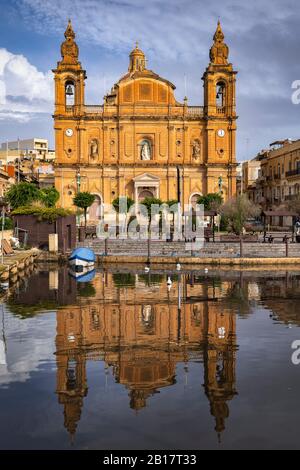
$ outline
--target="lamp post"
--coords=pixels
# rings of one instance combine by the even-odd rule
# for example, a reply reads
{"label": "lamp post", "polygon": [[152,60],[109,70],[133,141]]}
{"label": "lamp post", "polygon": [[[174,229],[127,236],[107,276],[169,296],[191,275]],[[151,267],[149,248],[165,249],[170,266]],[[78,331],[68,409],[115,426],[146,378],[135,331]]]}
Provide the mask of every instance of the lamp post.
{"label": "lamp post", "polygon": [[222,194],[223,179],[221,175],[220,174],[218,181],[219,193]]}
{"label": "lamp post", "polygon": [[6,206],[7,204],[3,197],[1,198],[0,199],[1,217],[1,263],[4,264],[4,252],[3,248],[4,232],[5,220]]}
{"label": "lamp post", "polygon": [[[81,179],[80,168],[78,168],[76,174],[77,191],[77,194],[80,193],[81,183]],[[80,218],[79,209],[77,209],[77,224],[79,227],[80,223]]]}

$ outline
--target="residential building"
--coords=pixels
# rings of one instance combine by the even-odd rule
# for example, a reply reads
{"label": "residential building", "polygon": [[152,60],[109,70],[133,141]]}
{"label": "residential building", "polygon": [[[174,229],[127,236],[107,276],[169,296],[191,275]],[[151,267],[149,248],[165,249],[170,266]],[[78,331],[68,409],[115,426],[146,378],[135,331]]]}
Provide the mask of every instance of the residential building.
{"label": "residential building", "polygon": [[280,141],[277,141],[270,144],[270,149],[260,153],[261,162],[261,173],[256,182],[256,191],[257,197],[264,208],[269,209],[283,205],[292,199],[298,197],[300,190],[300,139],[294,141],[288,139]]}

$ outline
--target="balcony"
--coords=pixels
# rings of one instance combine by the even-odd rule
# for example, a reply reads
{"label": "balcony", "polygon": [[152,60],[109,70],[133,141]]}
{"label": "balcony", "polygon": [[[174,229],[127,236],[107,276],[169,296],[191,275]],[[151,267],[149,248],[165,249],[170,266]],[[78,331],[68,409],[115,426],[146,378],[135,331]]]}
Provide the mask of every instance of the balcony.
{"label": "balcony", "polygon": [[189,106],[187,109],[187,115],[193,117],[203,117],[203,107],[195,106]]}
{"label": "balcony", "polygon": [[224,106],[222,107],[216,107],[216,110],[217,114],[224,115],[226,110]]}
{"label": "balcony", "polygon": [[87,114],[103,114],[103,106],[99,105],[85,105],[84,108],[84,112]]}
{"label": "balcony", "polygon": [[300,175],[300,168],[296,168],[298,169],[288,171],[285,175],[287,176],[285,177],[291,177],[295,176]]}

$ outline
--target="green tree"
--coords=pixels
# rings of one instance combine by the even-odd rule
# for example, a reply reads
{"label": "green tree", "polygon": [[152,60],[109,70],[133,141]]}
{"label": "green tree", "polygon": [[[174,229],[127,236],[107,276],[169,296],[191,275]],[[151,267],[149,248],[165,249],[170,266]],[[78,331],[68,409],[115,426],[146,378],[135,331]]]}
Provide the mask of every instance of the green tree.
{"label": "green tree", "polygon": [[85,226],[86,229],[87,221],[87,210],[93,203],[95,199],[95,196],[88,192],[80,192],[74,197],[73,202],[75,206],[84,210]]}
{"label": "green tree", "polygon": [[59,193],[54,187],[50,187],[48,188],[44,188],[40,190],[40,199],[44,204],[47,207],[55,207],[56,203],[58,202],[60,194]]}
{"label": "green tree", "polygon": [[171,207],[178,204],[178,200],[173,199],[175,200],[170,200],[166,201],[166,204],[170,207]]}
{"label": "green tree", "polygon": [[220,193],[209,193],[209,194],[200,196],[198,200],[198,204],[203,204],[205,210],[211,210],[218,211],[223,202],[223,199]]}
{"label": "green tree", "polygon": [[294,212],[300,215],[300,194],[298,194],[294,196],[293,199],[289,200],[286,204],[286,209],[292,212]]}
{"label": "green tree", "polygon": [[12,185],[6,194],[6,198],[10,205],[13,210],[21,206],[28,206],[33,202],[39,200],[40,196],[40,191],[36,185],[32,183],[23,182]]}
{"label": "green tree", "polygon": [[163,203],[160,199],[152,197],[146,197],[145,199],[141,201],[141,204],[145,206],[147,210],[148,214],[149,218],[150,216],[150,222],[151,220],[151,206],[154,205],[159,205],[159,206],[163,204]]}
{"label": "green tree", "polygon": [[119,213],[120,209],[120,207],[122,204],[122,200],[127,200],[127,213],[134,204],[134,200],[133,200],[130,198],[122,196],[120,196],[113,200],[112,204],[117,213]]}
{"label": "green tree", "polygon": [[228,224],[228,229],[238,235],[239,235],[243,232],[244,224],[248,218],[256,217],[261,213],[261,208],[251,202],[245,194],[243,194],[238,196],[227,201],[221,208],[221,214],[226,220]]}

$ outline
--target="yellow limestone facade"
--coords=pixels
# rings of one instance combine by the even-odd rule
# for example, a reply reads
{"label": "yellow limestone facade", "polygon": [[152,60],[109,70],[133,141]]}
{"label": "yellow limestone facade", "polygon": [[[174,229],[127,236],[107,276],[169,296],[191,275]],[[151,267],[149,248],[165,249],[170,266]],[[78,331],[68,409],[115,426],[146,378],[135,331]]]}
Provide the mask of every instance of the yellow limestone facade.
{"label": "yellow limestone facade", "polygon": [[218,24],[210,51],[210,62],[202,77],[204,90],[204,106],[188,106],[187,99],[181,104],[174,97],[175,85],[147,68],[145,55],[137,45],[130,54],[128,72],[116,83],[105,97],[102,105],[85,105],[85,88],[86,72],[79,61],[79,51],[72,26],[69,22],[61,49],[62,58],[54,71],[55,89],[55,102],[54,123],[56,142],[55,186],[60,193],[60,206],[71,208],[76,191],[89,191],[97,197],[89,212],[89,220],[99,219],[103,214],[103,204],[109,204],[119,196],[126,196],[138,202],[147,197],[157,197],[163,201],[178,200],[183,204],[193,203],[199,195],[221,191],[225,200],[236,193],[236,111],[235,94],[236,72],[228,61],[228,50],[220,24]]}

